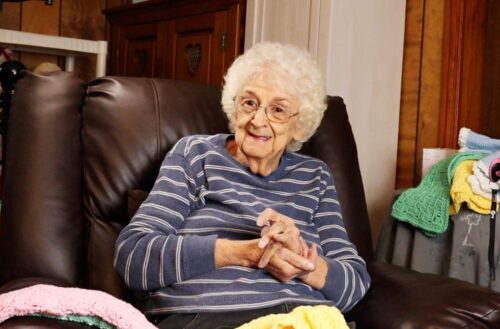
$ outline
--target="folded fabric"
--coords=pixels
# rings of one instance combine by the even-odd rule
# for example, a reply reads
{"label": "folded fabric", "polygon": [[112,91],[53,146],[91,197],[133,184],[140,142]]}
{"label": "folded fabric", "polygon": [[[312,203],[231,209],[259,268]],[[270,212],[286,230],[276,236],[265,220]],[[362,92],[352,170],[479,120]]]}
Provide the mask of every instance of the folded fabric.
{"label": "folded fabric", "polygon": [[299,306],[289,313],[279,314],[272,314],[255,319],[237,328],[238,329],[349,329],[342,313],[335,307],[323,305],[319,305],[315,306]]}
{"label": "folded fabric", "polygon": [[494,139],[487,136],[476,133],[470,129],[464,127],[460,129],[458,143],[460,147],[460,152],[471,152],[492,153],[500,151],[500,139]]}
{"label": "folded fabric", "polygon": [[467,204],[468,208],[478,213],[485,214],[489,214],[491,209],[491,199],[475,193],[473,191],[466,178],[471,175],[474,161],[470,160],[468,161],[464,161],[458,165],[456,169],[450,191],[450,194],[452,202],[449,208],[449,214],[453,215],[459,212],[463,203]]}
{"label": "folded fabric", "polygon": [[466,179],[471,186],[473,193],[479,194],[491,200],[492,193],[492,189],[500,190],[500,183],[495,183],[490,181],[488,174],[488,167],[480,160],[474,162],[472,166],[472,174]]}
{"label": "folded fabric", "polygon": [[426,235],[433,236],[445,232],[448,226],[449,216],[450,192],[451,182],[456,168],[462,161],[469,160],[477,160],[485,156],[483,153],[464,152],[455,154],[435,164],[429,171],[416,188],[411,188],[402,193],[393,205],[391,213],[393,217],[412,225],[423,230]]}
{"label": "folded fabric", "polygon": [[478,167],[480,162],[479,161],[475,161],[472,166],[472,174],[467,177],[467,181],[470,185],[473,193],[475,193],[491,200],[491,189],[489,185],[490,181],[488,177],[484,175]]}
{"label": "folded fabric", "polygon": [[[500,158],[500,151],[497,151],[484,157],[480,159],[481,164],[484,165],[482,168],[484,168],[485,172],[484,172],[487,177],[489,178],[490,170],[490,166],[491,166],[493,162],[498,162]],[[497,185],[494,186],[498,189]]]}
{"label": "folded fabric", "polygon": [[110,329],[109,325],[122,329],[156,329],[154,325],[149,322],[141,312],[129,304],[101,291],[76,288],[63,288],[50,285],[36,285],[30,287],[17,290],[0,295],[0,324],[11,317],[22,316],[53,316],[62,320],[81,322],[97,326],[103,329]]}

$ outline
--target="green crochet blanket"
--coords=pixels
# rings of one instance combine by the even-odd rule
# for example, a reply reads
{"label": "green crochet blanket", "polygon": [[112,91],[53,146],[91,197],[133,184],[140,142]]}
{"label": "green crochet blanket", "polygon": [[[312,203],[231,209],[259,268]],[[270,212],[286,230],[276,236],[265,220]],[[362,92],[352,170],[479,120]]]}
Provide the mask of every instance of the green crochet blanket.
{"label": "green crochet blanket", "polygon": [[486,155],[483,153],[464,152],[455,154],[435,164],[429,171],[416,188],[411,188],[402,193],[393,205],[391,213],[393,217],[419,228],[428,236],[434,236],[445,232],[448,226],[449,216],[450,192],[451,184],[456,167],[463,161],[468,160],[478,160]]}
{"label": "green crochet blanket", "polygon": [[101,329],[116,329],[116,326],[112,325],[96,316],[85,315],[71,314],[63,316],[61,315],[55,315],[40,313],[33,313],[25,315],[27,316],[43,317],[47,318],[58,319],[58,320],[74,322],[88,325],[97,327]]}

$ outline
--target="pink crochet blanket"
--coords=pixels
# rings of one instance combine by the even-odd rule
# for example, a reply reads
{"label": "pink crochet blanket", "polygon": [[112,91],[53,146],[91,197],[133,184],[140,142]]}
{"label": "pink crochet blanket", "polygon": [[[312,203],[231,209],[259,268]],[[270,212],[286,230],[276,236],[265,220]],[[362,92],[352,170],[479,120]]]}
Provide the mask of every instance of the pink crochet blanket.
{"label": "pink crochet blanket", "polygon": [[120,329],[157,329],[154,325],[149,322],[141,312],[129,304],[101,291],[76,288],[63,288],[50,285],[41,285],[41,284],[17,290],[0,295],[0,323],[14,316],[21,316],[36,313],[58,316],[76,315],[97,317],[110,324],[115,326]]}

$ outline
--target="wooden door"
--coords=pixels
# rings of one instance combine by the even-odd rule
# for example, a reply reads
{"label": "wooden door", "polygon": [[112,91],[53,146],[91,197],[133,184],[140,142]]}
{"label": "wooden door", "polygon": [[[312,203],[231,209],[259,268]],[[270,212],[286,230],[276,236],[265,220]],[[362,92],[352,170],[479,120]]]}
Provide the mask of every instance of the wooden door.
{"label": "wooden door", "polygon": [[118,45],[118,65],[116,74],[125,76],[146,77],[160,77],[162,70],[162,55],[163,43],[161,35],[160,23],[154,23],[140,24],[128,26],[120,28],[120,33]]}
{"label": "wooden door", "polygon": [[224,17],[215,13],[211,13],[185,18],[175,19],[170,22],[169,41],[166,47],[166,62],[170,64],[165,72],[165,76],[169,78],[192,81],[209,84],[220,84],[223,75],[224,45],[226,36],[224,34]]}

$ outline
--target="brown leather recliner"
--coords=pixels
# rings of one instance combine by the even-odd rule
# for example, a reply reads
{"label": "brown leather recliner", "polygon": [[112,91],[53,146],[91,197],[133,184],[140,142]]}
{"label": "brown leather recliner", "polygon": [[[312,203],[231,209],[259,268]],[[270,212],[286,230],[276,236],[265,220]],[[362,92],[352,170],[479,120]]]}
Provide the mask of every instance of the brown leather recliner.
{"label": "brown leather recliner", "polygon": [[[75,75],[63,72],[42,76],[24,72],[16,87],[9,123],[7,154],[4,172],[5,180],[0,231],[0,293],[39,283],[82,287],[102,290],[141,307],[141,295],[132,293],[126,289],[113,269],[114,240],[129,220],[128,207],[138,203],[132,190],[148,190],[152,187],[163,156],[180,137],[191,134],[227,132],[227,123],[219,104],[220,90],[214,87],[179,81],[141,78],[106,77],[85,84]],[[418,273],[373,261],[371,236],[355,144],[344,103],[340,97],[330,97],[328,110],[319,130],[302,151],[325,160],[333,171],[348,233],[369,265],[373,281],[367,296],[346,316],[357,323],[357,328],[385,329],[422,328],[500,328],[500,295],[487,289],[453,279]],[[43,318],[14,318],[0,324],[0,328],[84,328],[84,325]]]}

